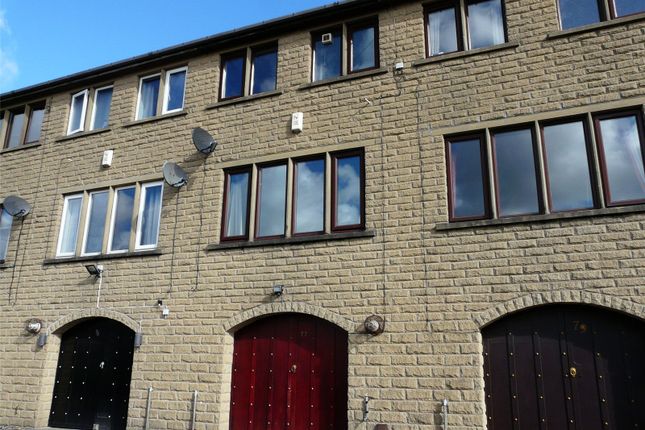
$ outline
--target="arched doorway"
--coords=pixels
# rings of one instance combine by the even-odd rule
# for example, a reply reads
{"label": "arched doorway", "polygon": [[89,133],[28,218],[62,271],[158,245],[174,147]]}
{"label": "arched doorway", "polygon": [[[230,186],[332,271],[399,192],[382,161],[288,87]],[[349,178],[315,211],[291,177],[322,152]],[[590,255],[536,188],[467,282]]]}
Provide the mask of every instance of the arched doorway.
{"label": "arched doorway", "polygon": [[66,331],[62,336],[54,386],[53,396],[48,426],[79,429],[117,430],[126,428],[134,343],[134,332],[117,321],[105,318],[94,318],[80,323]]}
{"label": "arched doorway", "polygon": [[484,369],[488,430],[513,429],[541,429],[594,430],[644,428],[645,421],[645,323],[617,312],[596,307],[580,305],[549,305],[515,313],[495,322],[482,330],[484,353]]}
{"label": "arched doorway", "polygon": [[301,314],[292,313],[276,315],[259,320],[235,333],[232,383],[230,429],[245,429],[347,429],[347,333],[338,327],[317,317]]}

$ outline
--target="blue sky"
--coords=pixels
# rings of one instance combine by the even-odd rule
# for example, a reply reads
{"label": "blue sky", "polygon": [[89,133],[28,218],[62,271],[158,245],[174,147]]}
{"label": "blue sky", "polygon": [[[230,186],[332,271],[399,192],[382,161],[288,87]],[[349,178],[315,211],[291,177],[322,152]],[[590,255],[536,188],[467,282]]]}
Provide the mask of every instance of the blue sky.
{"label": "blue sky", "polygon": [[0,0],[0,94],[91,68],[206,36],[331,3],[333,0],[185,0],[180,2],[163,0],[60,0]]}

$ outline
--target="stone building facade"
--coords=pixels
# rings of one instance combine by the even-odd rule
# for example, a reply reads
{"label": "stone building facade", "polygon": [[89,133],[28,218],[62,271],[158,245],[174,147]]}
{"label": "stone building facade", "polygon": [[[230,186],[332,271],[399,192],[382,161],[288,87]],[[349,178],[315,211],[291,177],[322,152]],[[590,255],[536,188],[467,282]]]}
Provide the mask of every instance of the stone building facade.
{"label": "stone building facade", "polygon": [[[538,428],[541,419],[560,429],[558,418],[541,405],[536,420],[515,397],[527,397],[515,383],[506,401],[489,388],[498,380],[491,376],[487,327],[536,310],[584,315],[635,329],[634,345],[642,342],[645,313],[645,180],[643,176],[645,85],[645,12],[640,1],[599,2],[599,22],[578,22],[568,14],[566,3],[549,0],[458,1],[454,3],[354,0],[226,33],[1,95],[0,202],[16,194],[32,205],[26,217],[4,215],[7,249],[0,267],[0,424],[25,428],[66,427],[53,420],[66,332],[99,321],[113,321],[137,337],[125,399],[128,429],[273,428],[271,424],[241,424],[236,411],[237,372],[243,364],[236,340],[288,315],[345,333],[346,354],[333,369],[347,374],[339,384],[323,375],[316,390],[335,385],[342,393],[325,399],[345,417],[324,427],[415,429],[450,429]],[[606,406],[603,393],[596,428],[620,428],[622,422],[645,426],[635,407],[620,410],[628,422],[614,416],[624,399],[634,405],[645,400],[634,392]],[[558,165],[551,132],[561,125],[579,126],[581,143],[567,166]],[[208,131],[219,143],[210,156],[197,152],[190,138],[196,126]],[[188,175],[188,184],[177,189],[163,182],[164,161],[176,162]],[[264,51],[277,62],[274,85],[262,89],[257,79]],[[117,244],[119,198],[132,199],[120,248]],[[306,189],[304,171],[308,160],[320,161],[316,187]],[[580,428],[580,406],[572,399],[564,414],[570,428]],[[573,201],[556,189],[580,182],[587,199]],[[269,197],[269,183],[280,183],[278,231]],[[316,212],[314,234],[297,234],[308,207]],[[317,428],[332,412],[309,412],[309,425],[295,423],[291,428]],[[382,334],[368,334],[364,322],[372,314],[382,318]],[[241,179],[246,211],[231,209]],[[106,212],[90,225],[101,191]],[[29,333],[24,326],[33,317],[42,321],[40,333]],[[292,113],[302,112],[302,132],[292,132]],[[103,265],[101,277],[86,273],[89,264]],[[622,120],[626,125],[617,138],[608,127]],[[114,151],[110,167],[101,167],[105,150]],[[99,248],[86,254],[91,231]],[[361,58],[355,50],[368,46],[374,55]],[[578,365],[562,365],[573,381]],[[436,21],[449,49],[437,42]],[[307,200],[298,186],[323,198]],[[504,139],[519,143],[505,154]],[[481,35],[476,17],[487,18]],[[496,423],[492,411],[511,420]],[[516,176],[523,168],[531,184]],[[471,157],[459,158],[461,149],[470,150]],[[75,411],[73,402],[59,410]],[[365,42],[365,32],[378,43]]]}

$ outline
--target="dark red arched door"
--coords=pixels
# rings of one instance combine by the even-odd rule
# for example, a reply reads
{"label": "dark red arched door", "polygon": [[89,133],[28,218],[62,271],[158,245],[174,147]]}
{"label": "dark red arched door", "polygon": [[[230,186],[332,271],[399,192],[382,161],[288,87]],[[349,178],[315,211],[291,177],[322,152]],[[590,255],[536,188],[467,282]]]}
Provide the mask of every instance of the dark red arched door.
{"label": "dark red arched door", "polygon": [[315,317],[302,314],[282,314],[258,320],[237,332],[235,338],[232,383],[230,428],[234,430],[251,429],[274,430],[281,429],[327,429],[342,430],[347,428],[347,333],[334,325]]}
{"label": "dark red arched door", "polygon": [[126,428],[134,343],[134,332],[120,323],[109,319],[97,318],[82,322],[65,332],[62,336],[49,421],[49,426],[76,429],[118,430]]}
{"label": "dark red arched door", "polygon": [[645,428],[645,323],[620,313],[596,307],[579,305],[553,305],[534,308],[510,315],[483,329],[485,386],[488,430],[520,429],[596,430]]}

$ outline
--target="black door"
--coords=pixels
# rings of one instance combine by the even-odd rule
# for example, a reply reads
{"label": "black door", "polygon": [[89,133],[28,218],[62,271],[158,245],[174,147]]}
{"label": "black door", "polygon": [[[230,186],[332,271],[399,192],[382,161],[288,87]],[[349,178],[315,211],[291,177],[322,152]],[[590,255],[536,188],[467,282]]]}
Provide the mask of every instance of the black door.
{"label": "black door", "polygon": [[645,323],[619,313],[589,306],[555,305],[535,308],[508,316],[483,329],[485,386],[488,430],[510,429],[556,429],[581,430],[632,429],[645,428]]}
{"label": "black door", "polygon": [[106,430],[126,429],[134,341],[134,333],[127,327],[113,320],[98,318],[80,323],[63,334],[57,367],[49,425],[55,427],[82,429],[93,429]]}

